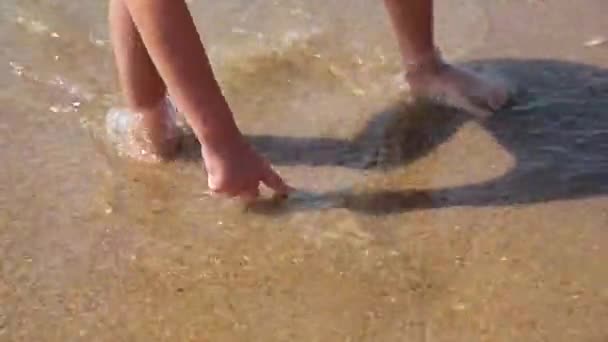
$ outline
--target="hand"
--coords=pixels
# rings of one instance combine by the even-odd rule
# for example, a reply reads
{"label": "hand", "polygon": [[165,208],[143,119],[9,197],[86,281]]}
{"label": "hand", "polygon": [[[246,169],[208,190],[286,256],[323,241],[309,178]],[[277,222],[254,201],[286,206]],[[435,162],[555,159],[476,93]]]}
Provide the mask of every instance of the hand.
{"label": "hand", "polygon": [[260,195],[259,184],[263,183],[278,195],[286,195],[293,190],[272,168],[269,162],[257,153],[254,149],[241,135],[231,140],[215,146],[207,146],[203,143],[201,150],[208,177],[208,186],[213,193],[225,195],[229,197],[239,197],[247,202],[255,200]]}

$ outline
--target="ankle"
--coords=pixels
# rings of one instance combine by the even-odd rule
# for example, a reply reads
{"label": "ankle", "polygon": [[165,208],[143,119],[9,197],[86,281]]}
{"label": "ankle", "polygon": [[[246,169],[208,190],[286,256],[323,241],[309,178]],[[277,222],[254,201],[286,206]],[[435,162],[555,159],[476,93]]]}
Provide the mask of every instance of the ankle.
{"label": "ankle", "polygon": [[153,153],[163,157],[170,155],[174,152],[176,142],[180,137],[180,133],[177,125],[176,110],[167,97],[164,97],[153,104],[140,106],[130,109],[133,116],[133,137],[138,141],[141,146]]}
{"label": "ankle", "polygon": [[106,129],[109,138],[116,146],[120,154],[125,155],[137,160],[155,162],[172,159],[175,155],[179,147],[181,141],[178,129],[167,118],[171,115],[165,114],[159,114],[155,116],[162,119],[158,120],[149,113],[133,113],[126,109],[111,108],[106,117]]}
{"label": "ankle", "polygon": [[150,116],[154,116],[160,118],[164,116],[168,113],[173,112],[173,107],[169,100],[165,95],[163,97],[149,101],[130,101],[127,103],[127,107],[130,112],[136,115]]}
{"label": "ankle", "polygon": [[404,62],[405,68],[405,77],[408,82],[417,80],[424,76],[433,75],[438,73],[446,67],[447,63],[443,59],[440,50],[436,48],[428,52],[421,54],[415,56],[409,60]]}

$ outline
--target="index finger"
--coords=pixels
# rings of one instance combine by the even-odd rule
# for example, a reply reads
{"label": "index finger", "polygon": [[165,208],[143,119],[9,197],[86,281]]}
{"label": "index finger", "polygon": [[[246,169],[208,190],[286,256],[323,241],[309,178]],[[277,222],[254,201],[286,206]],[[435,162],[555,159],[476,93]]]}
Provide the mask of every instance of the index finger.
{"label": "index finger", "polygon": [[273,190],[279,195],[286,196],[295,189],[286,184],[284,180],[280,177],[276,171],[269,167],[263,177],[262,182],[268,187]]}

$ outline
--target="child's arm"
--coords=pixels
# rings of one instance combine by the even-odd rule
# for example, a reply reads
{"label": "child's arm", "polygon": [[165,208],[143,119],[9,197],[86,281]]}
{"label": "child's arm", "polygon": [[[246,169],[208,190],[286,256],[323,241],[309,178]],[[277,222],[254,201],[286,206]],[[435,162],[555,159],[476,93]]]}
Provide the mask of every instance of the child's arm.
{"label": "child's arm", "polygon": [[287,193],[289,188],[264,159],[258,155],[242,136],[235,122],[231,111],[215,79],[207,55],[187,6],[184,0],[124,0],[147,49],[177,106],[184,112],[202,146],[202,151],[209,178],[209,185],[212,190],[232,196],[251,197],[257,196],[259,182],[263,182],[279,193]]}
{"label": "child's arm", "polygon": [[230,139],[239,134],[231,112],[214,77],[206,52],[201,42],[186,4],[183,0],[125,0],[127,6],[150,55],[176,103],[180,109],[188,113],[188,120],[197,135],[205,140]]}

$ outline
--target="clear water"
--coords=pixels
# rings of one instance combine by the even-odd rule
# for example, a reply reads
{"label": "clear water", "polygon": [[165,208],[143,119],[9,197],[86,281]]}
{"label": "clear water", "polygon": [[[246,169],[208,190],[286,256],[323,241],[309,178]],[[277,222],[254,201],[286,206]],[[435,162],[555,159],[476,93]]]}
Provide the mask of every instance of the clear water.
{"label": "clear water", "polygon": [[1,341],[189,341],[603,341],[608,339],[608,271],[608,51],[605,46],[584,47],[585,40],[608,34],[604,1],[515,1],[437,1],[437,39],[450,59],[505,76],[523,89],[513,107],[484,122],[475,122],[456,112],[436,108],[410,108],[400,102],[406,95],[400,86],[398,56],[380,1],[194,1],[190,3],[221,83],[244,131],[300,192],[284,204],[265,200],[251,208],[208,198],[199,158],[192,140],[177,162],[156,167],[120,159],[104,139],[103,119],[108,107],[119,103],[106,25],[106,1],[4,0],[0,4],[0,336]]}

